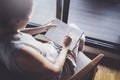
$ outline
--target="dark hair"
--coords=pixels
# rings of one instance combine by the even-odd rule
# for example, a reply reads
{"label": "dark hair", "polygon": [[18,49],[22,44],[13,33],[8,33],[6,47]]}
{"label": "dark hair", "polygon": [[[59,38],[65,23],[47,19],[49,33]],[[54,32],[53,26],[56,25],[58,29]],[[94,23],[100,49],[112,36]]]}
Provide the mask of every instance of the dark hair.
{"label": "dark hair", "polygon": [[26,17],[30,12],[32,8],[33,2],[33,0],[0,0],[0,27],[6,27],[10,25],[10,21],[13,19],[22,19]]}

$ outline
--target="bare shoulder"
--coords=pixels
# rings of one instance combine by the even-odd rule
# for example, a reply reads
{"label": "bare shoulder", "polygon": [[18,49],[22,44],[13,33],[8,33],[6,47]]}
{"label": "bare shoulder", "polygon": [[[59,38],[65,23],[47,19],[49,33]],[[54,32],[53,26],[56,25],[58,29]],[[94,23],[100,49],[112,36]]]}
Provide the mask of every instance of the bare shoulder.
{"label": "bare shoulder", "polygon": [[44,63],[43,59],[44,61],[43,57],[44,58],[38,51],[31,47],[24,47],[22,48],[17,51],[16,58],[16,63],[19,68],[24,71],[30,71],[34,72],[38,71],[42,71],[43,66],[42,68],[42,66]]}
{"label": "bare shoulder", "polygon": [[43,56],[42,55],[42,54],[38,52],[38,51],[31,47],[25,47],[21,48],[18,52],[17,50],[16,61],[16,62],[19,68],[24,71],[34,72],[37,73],[35,72],[40,73],[41,73],[47,76],[49,76],[49,77],[58,75],[61,70],[57,64],[53,63],[52,63],[47,59]]}

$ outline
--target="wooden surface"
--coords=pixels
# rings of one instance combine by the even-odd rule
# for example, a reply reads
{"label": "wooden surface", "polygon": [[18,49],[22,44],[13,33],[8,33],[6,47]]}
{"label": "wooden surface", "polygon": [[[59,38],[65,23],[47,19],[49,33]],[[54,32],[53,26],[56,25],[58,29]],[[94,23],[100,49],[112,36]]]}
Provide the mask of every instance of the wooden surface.
{"label": "wooden surface", "polygon": [[97,73],[96,74],[94,80],[120,80],[120,69],[118,72],[118,70],[107,67],[103,66],[99,66],[98,68],[99,68]]}

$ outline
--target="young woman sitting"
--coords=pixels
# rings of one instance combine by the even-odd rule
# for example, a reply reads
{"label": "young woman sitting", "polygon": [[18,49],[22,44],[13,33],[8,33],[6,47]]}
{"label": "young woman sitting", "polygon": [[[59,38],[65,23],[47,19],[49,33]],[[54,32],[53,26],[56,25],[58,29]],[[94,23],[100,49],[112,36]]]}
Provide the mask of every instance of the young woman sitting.
{"label": "young woman sitting", "polygon": [[57,80],[66,79],[74,73],[74,69],[76,65],[76,63],[75,63],[77,55],[69,50],[69,46],[70,46],[72,40],[71,36],[67,35],[65,38],[61,49],[57,50],[57,46],[52,42],[43,43],[39,41],[38,41],[31,35],[35,34],[45,32],[49,29],[53,27],[55,27],[56,26],[52,24],[46,25],[48,26],[33,28],[28,28],[30,29],[25,28],[29,20],[31,13],[33,4],[33,0],[0,0],[0,58],[1,60],[9,71],[13,71],[21,74],[30,75],[39,78],[39,80]]}

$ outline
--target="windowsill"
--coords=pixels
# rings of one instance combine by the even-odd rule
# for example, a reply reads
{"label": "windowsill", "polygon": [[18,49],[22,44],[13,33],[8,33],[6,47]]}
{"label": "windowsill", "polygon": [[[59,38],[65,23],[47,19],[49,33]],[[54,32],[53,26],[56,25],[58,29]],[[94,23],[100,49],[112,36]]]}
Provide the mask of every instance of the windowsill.
{"label": "windowsill", "polygon": [[114,53],[119,54],[120,50],[120,44],[114,43],[107,41],[102,40],[93,38],[88,36],[86,36],[86,43],[85,44],[89,46],[101,49],[109,51]]}

